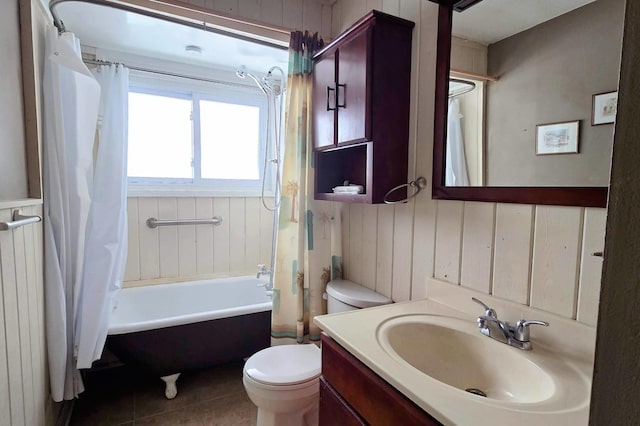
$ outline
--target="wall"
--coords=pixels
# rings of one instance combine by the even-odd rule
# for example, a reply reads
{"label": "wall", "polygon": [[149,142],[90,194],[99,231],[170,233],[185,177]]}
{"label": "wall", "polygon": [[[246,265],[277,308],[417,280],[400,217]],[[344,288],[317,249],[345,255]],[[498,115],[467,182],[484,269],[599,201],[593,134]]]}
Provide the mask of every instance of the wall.
{"label": "wall", "polygon": [[[129,248],[125,276],[125,286],[214,277],[255,274],[259,263],[270,264],[273,214],[263,207],[259,197],[229,197],[165,197],[159,198],[141,197],[128,199],[128,216]],[[210,218],[215,215],[222,216],[222,225],[188,225],[160,227],[153,229],[146,227],[146,220],[151,217],[167,220],[176,219]],[[266,199],[267,206],[273,205],[273,199]]]}
{"label": "wall", "polygon": [[[590,325],[596,324],[600,284],[601,258],[589,255],[603,248],[606,210],[556,206],[539,206],[432,200],[428,189],[409,203],[395,206],[344,204],[343,250],[346,276],[398,301],[422,298],[428,295],[426,280],[430,277],[547,311]],[[348,0],[339,0],[333,8],[332,32],[337,35],[370,9],[374,8],[414,21],[413,47],[409,177],[425,176],[431,181],[433,137],[433,96],[435,76],[435,48],[437,21],[437,5],[428,1],[416,0]]]}
{"label": "wall", "polygon": [[[35,425],[54,425],[60,407],[50,399],[45,336],[44,303],[42,223],[36,223],[10,231],[0,231],[0,425],[12,426]],[[0,99],[0,144],[8,144],[21,153],[12,167],[0,166],[0,170],[27,177],[27,164],[24,160],[25,154],[25,122],[34,127],[27,130],[37,136],[38,131],[35,113],[39,113],[39,106],[28,114],[24,114],[21,87],[18,21],[18,3],[24,19],[23,28],[27,36],[33,39],[34,51],[22,52],[23,55],[33,56],[35,81],[41,82],[43,59],[42,50],[45,28],[49,19],[38,0],[20,0],[3,6],[2,24],[0,29],[4,58],[1,65],[3,78],[3,95]],[[25,200],[20,198],[26,198],[26,180],[23,192],[2,194],[0,205],[0,221],[10,221],[14,209],[21,209],[23,214],[43,216],[42,199]],[[14,184],[8,177],[3,176],[0,180],[4,190]],[[39,83],[35,88],[35,103],[41,100],[41,87]],[[2,161],[12,158],[4,155],[9,147],[3,146]],[[35,151],[27,153],[38,159],[37,142]],[[36,170],[29,170],[38,176],[39,169],[36,161]]]}
{"label": "wall", "polygon": [[[0,340],[3,344],[0,353],[0,425],[45,425],[45,409],[50,402],[49,393],[48,372],[46,366],[46,356],[44,312],[42,223],[20,227],[13,231],[0,232],[0,259],[2,294],[0,294]],[[42,215],[42,205],[21,208],[24,214],[33,214]],[[12,209],[0,209],[0,221],[11,220]]]}
{"label": "wall", "polygon": [[[272,213],[265,210],[259,198],[191,197],[130,197],[128,201],[129,249],[125,277],[125,286],[131,286],[223,276],[255,274],[259,263],[270,264],[271,252]],[[317,32],[326,37],[331,33],[331,8],[329,3],[317,0],[185,0],[184,3],[226,14],[279,27]],[[220,214],[224,218],[221,226],[204,225],[157,228],[153,230],[146,227],[145,221],[149,216],[162,219],[183,218],[205,218]],[[272,205],[272,200],[267,200],[267,205]]]}
{"label": "wall", "polygon": [[0,200],[6,200],[27,198],[28,194],[26,165],[25,140],[25,135],[22,88],[20,40],[18,2],[12,1],[3,6],[3,12],[0,17],[0,28],[2,29],[1,48],[3,59],[0,63],[0,73],[3,77],[0,81],[0,91],[3,101],[0,105],[0,148],[3,152],[0,156],[0,179],[2,183],[0,187]]}
{"label": "wall", "polygon": [[[532,186],[604,186],[608,184],[613,132],[613,124],[591,126],[592,95],[617,90],[622,39],[624,0],[599,0],[489,46],[488,53],[488,74],[499,77],[499,81],[489,83],[487,91],[487,184],[494,186],[507,186],[517,184]],[[579,154],[535,156],[536,125],[579,120]]]}

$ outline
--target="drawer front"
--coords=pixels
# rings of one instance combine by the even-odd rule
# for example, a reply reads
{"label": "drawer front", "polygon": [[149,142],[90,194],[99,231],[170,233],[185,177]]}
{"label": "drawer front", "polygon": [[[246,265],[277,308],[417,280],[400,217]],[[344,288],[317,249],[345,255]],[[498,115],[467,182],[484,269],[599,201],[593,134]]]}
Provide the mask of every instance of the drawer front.
{"label": "drawer front", "polygon": [[406,426],[418,426],[441,425],[438,422],[353,356],[327,335],[322,334],[322,374],[327,383],[340,394],[343,399],[370,425],[389,425],[394,424]]}
{"label": "drawer front", "polygon": [[337,425],[344,426],[364,426],[366,424],[360,417],[336,391],[321,377],[320,384],[320,403],[319,426],[333,426]]}

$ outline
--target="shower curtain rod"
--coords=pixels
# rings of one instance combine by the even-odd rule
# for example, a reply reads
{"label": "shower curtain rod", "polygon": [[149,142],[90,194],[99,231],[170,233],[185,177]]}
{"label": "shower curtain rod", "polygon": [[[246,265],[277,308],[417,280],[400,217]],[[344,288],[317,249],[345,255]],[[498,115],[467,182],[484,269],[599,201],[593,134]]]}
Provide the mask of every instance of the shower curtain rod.
{"label": "shower curtain rod", "polygon": [[[231,31],[225,30],[207,25],[206,20],[194,22],[187,20],[192,18],[186,18],[182,19],[169,15],[169,12],[162,13],[162,12],[150,9],[146,9],[141,6],[136,7],[118,0],[50,0],[49,5],[49,9],[52,16],[54,25],[60,33],[66,32],[66,28],[63,22],[57,13],[55,9],[59,4],[67,2],[78,2],[91,4],[108,7],[158,19],[194,28],[208,32],[224,35],[243,40],[283,50],[287,50],[289,47],[265,40],[247,36]],[[203,15],[232,22],[289,35],[291,33],[282,28],[255,23],[205,11],[193,9],[188,9],[182,6],[180,9],[184,9],[203,14]],[[160,5],[180,7],[169,2],[155,2]]]}
{"label": "shower curtain rod", "polygon": [[244,88],[254,88],[254,85],[243,84],[234,82],[200,77],[178,73],[176,73],[148,68],[128,65],[120,62],[116,62],[101,60],[83,58],[84,63],[92,65],[121,65],[131,70],[150,73],[158,74],[173,77],[195,80],[210,83],[225,85]]}

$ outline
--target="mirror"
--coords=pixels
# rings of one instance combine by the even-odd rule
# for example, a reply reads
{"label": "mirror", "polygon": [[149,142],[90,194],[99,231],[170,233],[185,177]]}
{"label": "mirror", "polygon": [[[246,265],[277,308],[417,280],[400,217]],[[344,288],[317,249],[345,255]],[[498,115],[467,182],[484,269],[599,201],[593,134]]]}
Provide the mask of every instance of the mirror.
{"label": "mirror", "polygon": [[[605,207],[614,125],[592,123],[594,95],[617,90],[624,9],[624,0],[574,0],[560,3],[561,9],[551,13],[533,0],[518,3],[502,0],[484,0],[461,13],[453,12],[448,5],[440,5],[434,156],[433,198],[446,199]],[[473,82],[476,88],[467,94],[455,95],[459,83],[450,83],[448,78]],[[461,68],[472,73],[458,73]],[[539,9],[545,9],[542,17]]]}

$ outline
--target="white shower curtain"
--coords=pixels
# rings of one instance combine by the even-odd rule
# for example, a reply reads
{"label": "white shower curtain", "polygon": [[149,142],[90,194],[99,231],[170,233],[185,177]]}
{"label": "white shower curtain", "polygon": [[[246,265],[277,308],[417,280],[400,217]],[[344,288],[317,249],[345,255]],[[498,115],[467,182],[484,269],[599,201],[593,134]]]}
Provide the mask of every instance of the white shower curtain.
{"label": "white shower curtain", "polygon": [[[112,235],[122,230],[114,228],[96,230],[92,224],[105,219],[99,216],[100,209],[108,210],[103,204],[98,204],[110,190],[95,190],[97,184],[101,185],[111,170],[118,172],[123,168],[104,163],[97,166],[94,183],[94,145],[101,93],[100,86],[81,60],[79,40],[71,33],[58,34],[56,29],[51,29],[47,36],[44,82],[44,129],[43,183],[44,191],[45,302],[47,341],[52,398],[56,401],[77,397],[84,389],[78,369],[89,365],[80,363],[96,357],[103,344],[99,341],[105,333],[101,327],[106,326],[105,307],[111,304],[109,296],[119,273],[117,269],[101,277],[102,290],[95,285],[83,285],[96,275],[91,270],[104,262],[100,258],[96,264],[91,258],[105,256],[107,252],[114,257],[124,256],[122,249],[114,247]],[[103,155],[98,151],[97,159],[120,156],[116,147],[116,154]],[[106,223],[119,223],[123,211],[111,211],[119,218]],[[109,206],[123,206],[119,198]],[[109,238],[105,243],[96,240],[103,237]],[[106,249],[96,249],[102,244]],[[95,322],[103,324],[96,328]]]}
{"label": "white shower curtain", "polygon": [[89,368],[94,361],[100,358],[107,335],[109,315],[113,308],[116,293],[121,287],[126,260],[127,247],[126,197],[129,70],[121,65],[105,65],[97,68],[93,73],[101,88],[101,99],[97,138],[98,144],[90,209],[86,232],[85,255],[81,294],[80,315],[76,325],[76,334],[78,341],[77,368]]}
{"label": "white shower curtain", "polygon": [[450,99],[448,107],[448,123],[446,149],[445,182],[445,186],[469,186],[469,180],[467,170],[462,130],[460,121],[462,117],[460,113],[459,102],[457,99]]}

